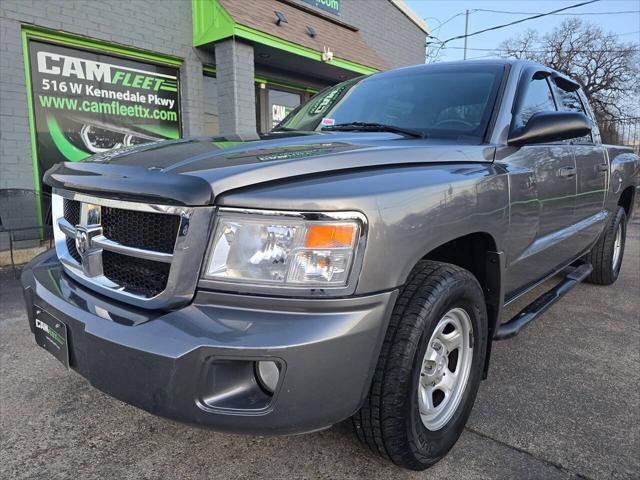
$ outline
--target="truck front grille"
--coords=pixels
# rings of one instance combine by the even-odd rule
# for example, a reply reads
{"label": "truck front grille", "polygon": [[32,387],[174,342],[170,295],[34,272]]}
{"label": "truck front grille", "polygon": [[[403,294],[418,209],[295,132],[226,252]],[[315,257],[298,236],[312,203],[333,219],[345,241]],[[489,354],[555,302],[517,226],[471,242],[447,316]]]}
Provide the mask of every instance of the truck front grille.
{"label": "truck front grille", "polygon": [[73,200],[64,200],[64,217],[71,225],[75,226],[80,223],[80,202]]}
{"label": "truck front grille", "polygon": [[82,260],[80,255],[76,248],[75,239],[68,237],[66,239],[66,245],[68,250],[70,254],[73,258],[78,264],[81,264]]}
{"label": "truck front grille", "polygon": [[106,207],[102,207],[102,224],[105,237],[127,246],[167,253],[173,252],[180,222],[180,217],[176,215],[159,214]]}
{"label": "truck front grille", "polygon": [[[101,216],[102,236],[124,246],[169,254],[173,252],[180,223],[180,215],[153,213],[101,206]],[[102,267],[104,277],[133,294],[148,298],[158,295],[166,288],[170,267],[169,263],[145,259],[106,250],[102,253]],[[76,200],[64,199],[64,219],[74,226],[81,224],[81,203]],[[78,264],[82,264],[82,258],[76,247],[75,239],[67,237],[66,244],[70,255]]]}
{"label": "truck front grille", "polygon": [[148,298],[153,297],[161,293],[166,287],[170,268],[170,264],[152,261],[123,255],[108,251],[103,252],[103,268],[104,276],[115,283],[122,286],[128,291]]}
{"label": "truck front grille", "polygon": [[[162,307],[185,301],[189,293],[193,294],[198,277],[200,264],[206,246],[208,226],[212,212],[212,207],[173,207],[96,198],[64,191],[64,196],[54,192],[53,201],[54,231],[56,235],[56,250],[66,271],[84,284],[110,296],[149,308]],[[194,233],[191,223],[196,216],[199,223]]]}

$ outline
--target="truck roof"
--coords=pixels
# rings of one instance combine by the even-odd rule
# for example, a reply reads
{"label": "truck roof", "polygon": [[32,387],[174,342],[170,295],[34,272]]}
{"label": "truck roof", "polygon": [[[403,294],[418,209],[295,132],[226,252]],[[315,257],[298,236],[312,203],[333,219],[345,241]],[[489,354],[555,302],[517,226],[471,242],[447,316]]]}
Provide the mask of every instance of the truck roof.
{"label": "truck roof", "polygon": [[489,58],[491,59],[461,60],[443,62],[439,62],[428,64],[421,64],[405,67],[405,69],[439,67],[443,66],[466,65],[537,65],[549,70],[549,68],[540,63],[529,60],[523,59]]}
{"label": "truck roof", "polygon": [[440,62],[429,64],[420,64],[379,73],[374,75],[383,75],[392,74],[395,72],[405,72],[417,70],[424,70],[466,65],[471,66],[485,65],[486,66],[505,66],[525,68],[530,66],[539,68],[540,70],[552,73],[554,77],[561,77],[574,85],[574,88],[578,88],[579,82],[562,72],[556,70],[537,62],[524,59],[512,59],[494,58],[493,59],[461,60],[445,62]]}

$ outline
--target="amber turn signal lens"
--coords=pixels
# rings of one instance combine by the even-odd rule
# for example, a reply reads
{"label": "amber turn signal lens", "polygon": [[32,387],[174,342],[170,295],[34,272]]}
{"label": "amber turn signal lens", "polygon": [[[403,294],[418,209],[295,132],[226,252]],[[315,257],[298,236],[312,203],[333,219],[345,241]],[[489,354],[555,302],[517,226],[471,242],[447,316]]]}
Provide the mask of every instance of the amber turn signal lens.
{"label": "amber turn signal lens", "polygon": [[310,248],[330,248],[351,247],[354,239],[355,227],[350,225],[311,225],[308,231],[305,247]]}

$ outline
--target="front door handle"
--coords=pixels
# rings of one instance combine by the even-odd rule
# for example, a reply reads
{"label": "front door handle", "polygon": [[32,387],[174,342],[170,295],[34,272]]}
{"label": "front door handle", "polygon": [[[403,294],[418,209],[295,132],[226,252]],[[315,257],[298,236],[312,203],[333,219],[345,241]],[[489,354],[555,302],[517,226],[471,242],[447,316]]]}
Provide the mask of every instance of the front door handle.
{"label": "front door handle", "polygon": [[563,167],[558,170],[558,172],[559,176],[564,177],[572,177],[576,175],[576,168],[574,167]]}
{"label": "front door handle", "polygon": [[603,163],[598,165],[598,170],[601,172],[608,172],[609,167],[608,164],[609,163]]}

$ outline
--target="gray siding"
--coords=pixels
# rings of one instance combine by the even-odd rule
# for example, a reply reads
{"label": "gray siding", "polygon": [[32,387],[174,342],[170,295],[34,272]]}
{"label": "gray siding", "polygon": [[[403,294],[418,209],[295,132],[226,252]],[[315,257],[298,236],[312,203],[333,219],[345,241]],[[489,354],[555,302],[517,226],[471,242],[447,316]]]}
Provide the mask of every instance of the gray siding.
{"label": "gray siding", "polygon": [[340,19],[359,28],[362,36],[367,44],[380,55],[387,63],[392,68],[425,63],[425,48],[426,34],[388,0],[342,0]]}
{"label": "gray siding", "polygon": [[[388,0],[341,0],[340,16],[334,17],[358,28],[365,42],[383,58],[390,68],[394,68],[425,63],[425,48],[426,34]],[[297,0],[302,6],[314,8],[310,4]],[[331,16],[328,12],[318,11],[326,15]]]}

